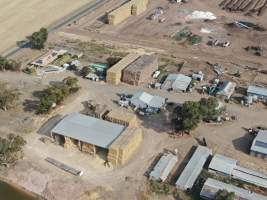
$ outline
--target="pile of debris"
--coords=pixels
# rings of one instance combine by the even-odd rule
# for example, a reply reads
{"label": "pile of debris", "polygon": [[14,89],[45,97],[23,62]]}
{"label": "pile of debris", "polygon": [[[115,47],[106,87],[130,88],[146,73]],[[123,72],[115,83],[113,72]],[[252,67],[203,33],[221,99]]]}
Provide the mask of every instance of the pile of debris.
{"label": "pile of debris", "polygon": [[218,18],[212,13],[208,11],[200,11],[196,10],[194,11],[186,17],[188,18],[186,19],[195,20],[197,19],[202,20],[214,20]]}
{"label": "pile of debris", "polygon": [[257,56],[262,56],[263,54],[263,48],[259,46],[249,46],[245,48],[245,50]]}
{"label": "pile of debris", "polygon": [[223,0],[219,5],[221,8],[227,10],[231,12],[242,12],[246,14],[244,15],[252,15],[254,14],[258,16],[262,16],[266,10],[267,8],[267,0]]}
{"label": "pile of debris", "polygon": [[230,27],[234,27],[242,29],[248,29],[262,32],[266,31],[266,29],[260,25],[255,24],[251,22],[243,21],[235,21],[235,22],[227,24]]}

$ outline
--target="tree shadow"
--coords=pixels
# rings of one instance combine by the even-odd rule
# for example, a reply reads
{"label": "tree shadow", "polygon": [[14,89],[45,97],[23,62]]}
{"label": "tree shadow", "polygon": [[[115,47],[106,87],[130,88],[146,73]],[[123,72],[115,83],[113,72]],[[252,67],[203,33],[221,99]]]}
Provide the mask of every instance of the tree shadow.
{"label": "tree shadow", "polygon": [[24,99],[23,106],[24,108],[22,109],[26,112],[35,112],[37,109],[39,105],[40,101],[38,100],[34,100],[26,99],[25,101]]}

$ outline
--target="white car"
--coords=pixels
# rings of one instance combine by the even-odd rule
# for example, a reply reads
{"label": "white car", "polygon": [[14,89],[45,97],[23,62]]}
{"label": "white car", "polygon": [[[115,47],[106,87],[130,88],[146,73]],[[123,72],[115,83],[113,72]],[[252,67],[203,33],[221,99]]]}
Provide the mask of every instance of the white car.
{"label": "white car", "polygon": [[157,76],[159,76],[161,72],[158,70],[154,72],[153,77],[155,79],[159,77]]}
{"label": "white car", "polygon": [[129,101],[125,100],[119,100],[118,104],[122,107],[126,107],[127,109],[129,106]]}

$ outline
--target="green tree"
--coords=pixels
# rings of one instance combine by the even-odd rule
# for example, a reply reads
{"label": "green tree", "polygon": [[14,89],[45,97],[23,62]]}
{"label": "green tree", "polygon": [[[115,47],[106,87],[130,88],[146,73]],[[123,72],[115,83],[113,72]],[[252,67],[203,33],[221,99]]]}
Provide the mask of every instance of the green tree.
{"label": "green tree", "polygon": [[220,112],[218,108],[219,104],[218,100],[217,99],[213,97],[208,97],[210,98],[202,98],[199,103],[200,105],[200,110],[203,117],[203,119],[208,120],[213,120],[218,117],[219,112]]}
{"label": "green tree", "polygon": [[233,192],[229,192],[225,190],[219,190],[216,194],[215,196],[215,200],[234,200],[235,198],[235,193]]}
{"label": "green tree", "polygon": [[4,83],[0,83],[0,108],[4,110],[5,111],[15,106],[19,98],[20,93],[15,89],[8,89],[6,84]]}
{"label": "green tree", "polygon": [[63,81],[64,84],[69,87],[69,92],[72,93],[77,92],[79,89],[78,83],[78,79],[75,77],[68,76],[70,77],[66,77]]}
{"label": "green tree", "polygon": [[9,166],[7,165],[15,163],[18,159],[22,157],[22,155],[20,154],[22,151],[23,146],[26,144],[26,141],[20,136],[12,134],[10,134],[5,138],[0,137],[0,165],[5,166]]}
{"label": "green tree", "polygon": [[39,31],[35,32],[30,36],[27,37],[30,43],[32,48],[35,49],[43,49],[44,47],[45,42],[46,42],[48,37],[48,33],[47,29],[43,28],[42,27]]}
{"label": "green tree", "polygon": [[182,107],[178,107],[176,111],[176,123],[178,123],[180,129],[186,131],[190,131],[196,128],[198,124],[202,119],[202,115],[200,109],[200,104],[197,102],[188,101],[184,103]]}
{"label": "green tree", "polygon": [[84,67],[83,67],[80,73],[81,73],[81,76],[85,78],[91,71],[90,67],[86,66]]}

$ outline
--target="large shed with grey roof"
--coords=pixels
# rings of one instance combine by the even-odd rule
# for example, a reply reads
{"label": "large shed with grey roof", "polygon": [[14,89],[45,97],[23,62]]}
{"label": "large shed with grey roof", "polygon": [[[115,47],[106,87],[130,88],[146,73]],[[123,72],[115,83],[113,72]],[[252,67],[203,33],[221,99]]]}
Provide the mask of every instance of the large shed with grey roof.
{"label": "large shed with grey roof", "polygon": [[78,113],[74,113],[69,115],[68,115],[59,122],[52,130],[51,135],[58,143],[62,144],[65,148],[71,147],[75,147],[84,152],[88,153],[92,155],[97,155],[98,151],[105,152],[107,156],[105,160],[114,165],[114,166],[121,165],[127,162],[140,145],[142,140],[142,130],[135,127],[128,128],[118,123],[114,123],[100,119]]}
{"label": "large shed with grey roof", "polygon": [[257,135],[254,140],[251,147],[250,152],[251,155],[263,158],[267,160],[267,130],[261,130]]}
{"label": "large shed with grey roof", "polygon": [[162,89],[168,90],[172,90],[176,92],[183,91],[181,92],[186,92],[189,87],[192,80],[192,78],[184,75],[182,74],[169,74],[162,86]]}
{"label": "large shed with grey roof", "polygon": [[176,187],[181,189],[184,190],[190,190],[193,186],[198,177],[202,170],[208,158],[212,153],[212,150],[206,147],[202,146],[198,146],[196,150],[179,177],[176,183]]}

